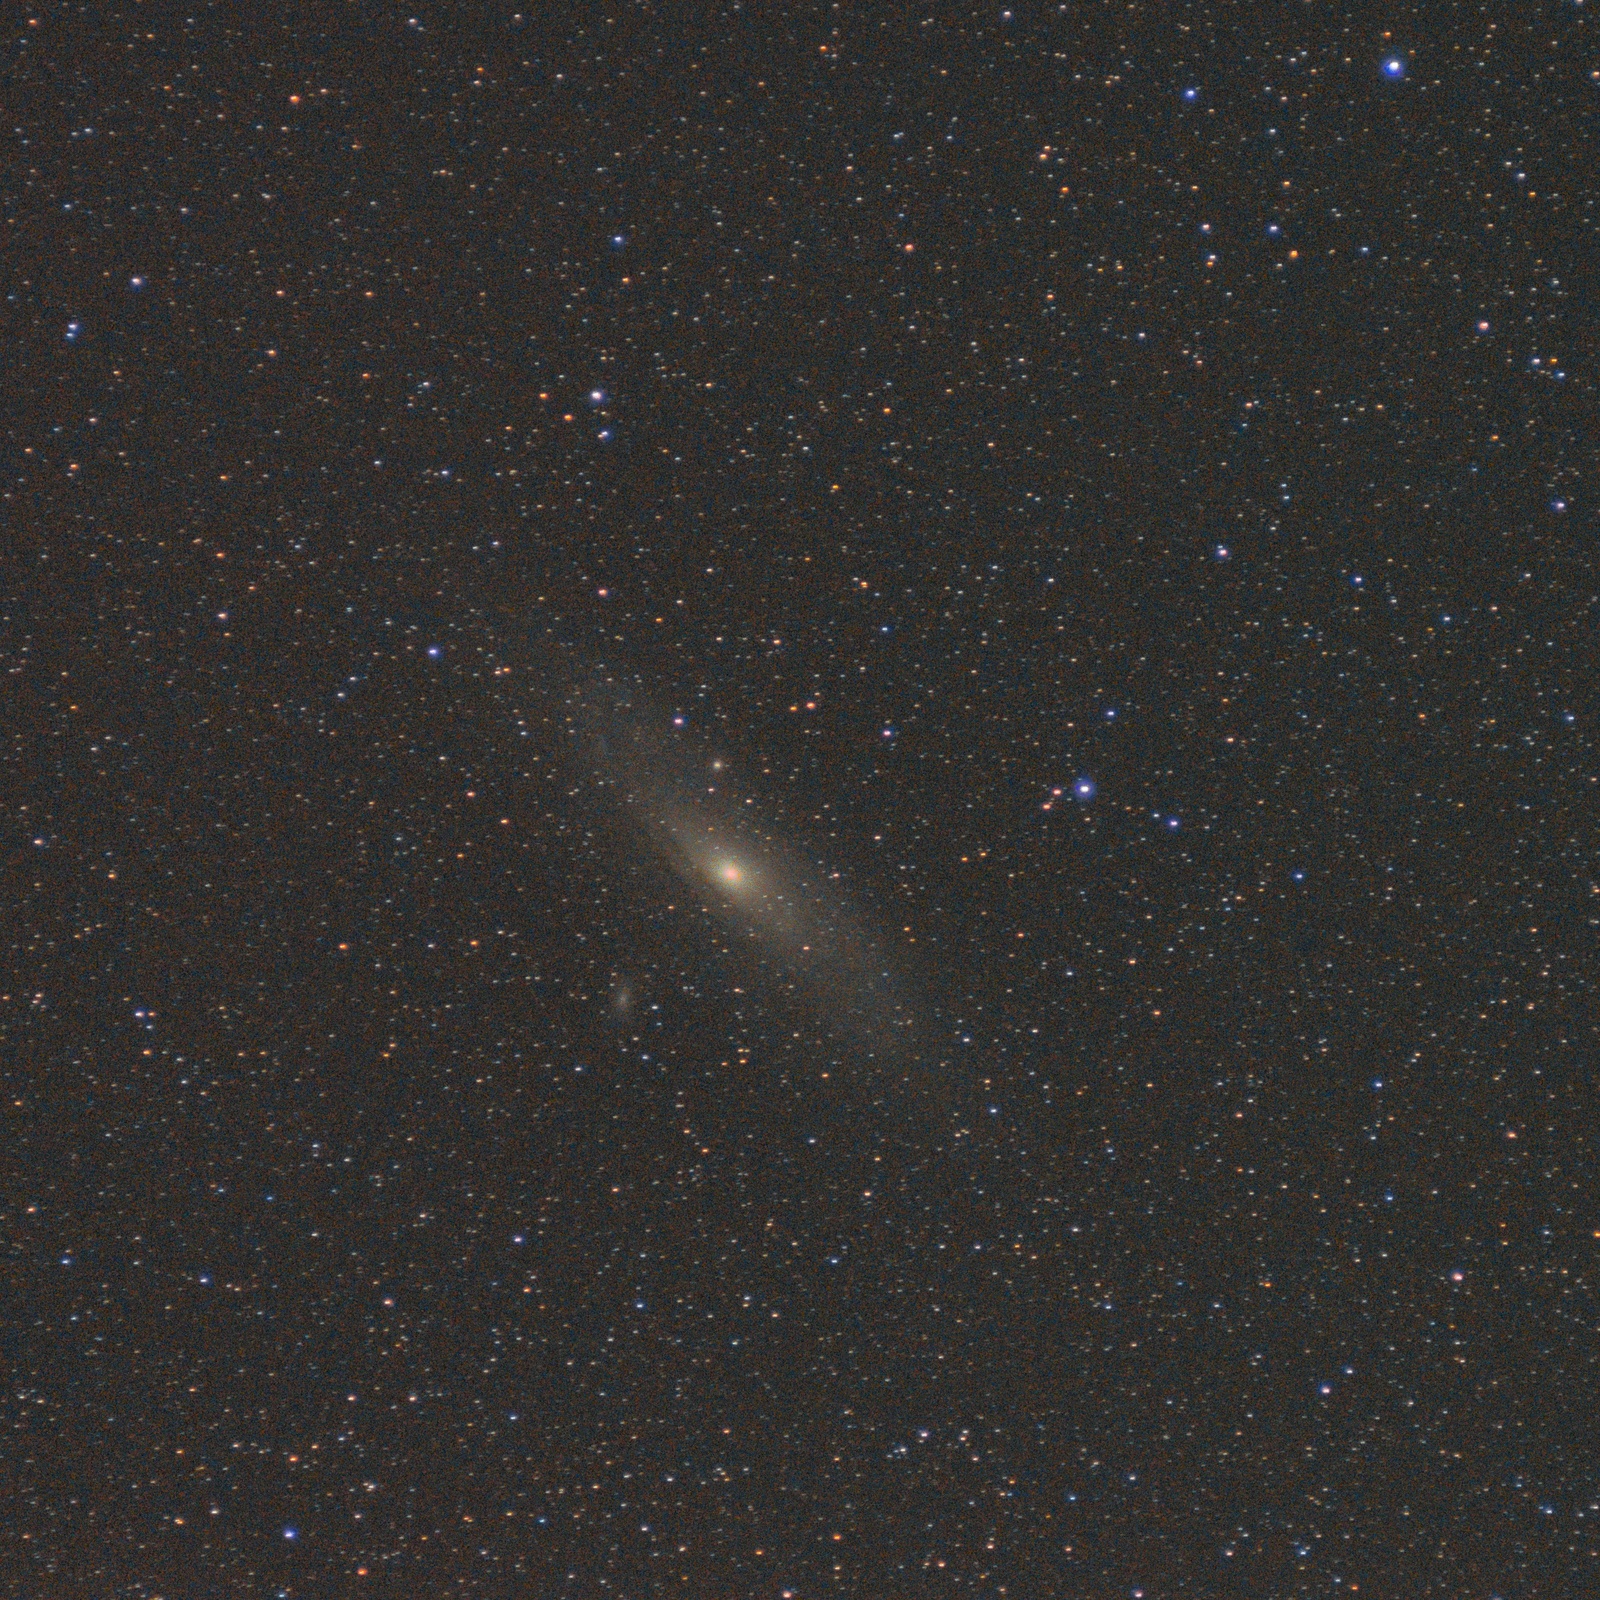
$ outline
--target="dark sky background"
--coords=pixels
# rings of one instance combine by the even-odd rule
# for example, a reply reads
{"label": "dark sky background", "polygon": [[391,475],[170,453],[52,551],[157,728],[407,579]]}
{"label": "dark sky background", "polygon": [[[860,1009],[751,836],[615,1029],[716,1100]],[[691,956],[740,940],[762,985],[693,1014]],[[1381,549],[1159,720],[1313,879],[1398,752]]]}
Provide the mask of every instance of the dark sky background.
{"label": "dark sky background", "polygon": [[[554,6],[245,8],[197,4],[10,10],[3,125],[3,1040],[0,1593],[22,1596],[989,1597],[1578,1597],[1600,1583],[1597,1328],[1595,224],[1600,62],[1583,5]],[[674,850],[662,811],[733,840],[784,918]]]}

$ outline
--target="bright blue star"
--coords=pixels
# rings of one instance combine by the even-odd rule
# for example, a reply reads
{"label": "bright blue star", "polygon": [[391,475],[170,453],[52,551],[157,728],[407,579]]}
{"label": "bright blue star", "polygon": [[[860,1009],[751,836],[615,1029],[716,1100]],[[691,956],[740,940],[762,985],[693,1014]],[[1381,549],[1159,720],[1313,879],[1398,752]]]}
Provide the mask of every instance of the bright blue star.
{"label": "bright blue star", "polygon": [[1076,779],[1073,785],[1073,796],[1081,803],[1086,803],[1092,800],[1098,791],[1093,779],[1085,775]]}
{"label": "bright blue star", "polygon": [[1183,90],[1183,99],[1187,102],[1191,103],[1198,99],[1199,93],[1198,88],[1192,86]]}
{"label": "bright blue star", "polygon": [[298,1530],[292,1526],[283,1528],[283,1539],[290,1541],[295,1541],[298,1537]]}
{"label": "bright blue star", "polygon": [[1382,71],[1385,77],[1393,81],[1397,81],[1406,77],[1407,65],[1405,58],[1397,55],[1393,55],[1384,59],[1382,63]]}
{"label": "bright blue star", "polygon": [[430,645],[427,650],[427,655],[432,659],[439,659],[443,653],[442,647],[438,645]]}

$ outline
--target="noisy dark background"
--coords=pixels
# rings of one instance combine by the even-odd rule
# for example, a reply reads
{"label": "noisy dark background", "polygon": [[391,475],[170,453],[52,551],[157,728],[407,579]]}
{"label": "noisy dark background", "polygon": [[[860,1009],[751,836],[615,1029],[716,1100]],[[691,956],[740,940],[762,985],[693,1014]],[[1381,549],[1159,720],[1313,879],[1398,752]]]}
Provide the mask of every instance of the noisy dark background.
{"label": "noisy dark background", "polygon": [[[1595,620],[1593,140],[1600,60],[1580,5],[889,7],[19,7],[8,14],[3,206],[4,854],[0,1593],[23,1595],[942,1596],[1583,1596],[1596,1581]],[[684,764],[725,762],[729,801],[828,878],[915,1018],[896,1038],[737,927],[655,851],[585,743],[583,706],[614,690]]]}

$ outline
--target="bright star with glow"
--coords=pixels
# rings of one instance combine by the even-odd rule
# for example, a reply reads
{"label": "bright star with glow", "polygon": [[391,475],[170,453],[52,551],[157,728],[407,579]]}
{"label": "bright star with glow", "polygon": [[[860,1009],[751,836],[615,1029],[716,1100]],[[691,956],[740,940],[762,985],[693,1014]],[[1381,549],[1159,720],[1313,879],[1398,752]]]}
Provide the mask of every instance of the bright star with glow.
{"label": "bright star with glow", "polygon": [[1081,776],[1073,783],[1073,795],[1081,803],[1086,803],[1095,797],[1097,790],[1093,779],[1087,776]]}
{"label": "bright star with glow", "polygon": [[1382,61],[1382,71],[1385,77],[1393,81],[1397,81],[1404,78],[1406,74],[1407,66],[1405,59],[1397,55],[1391,55]]}

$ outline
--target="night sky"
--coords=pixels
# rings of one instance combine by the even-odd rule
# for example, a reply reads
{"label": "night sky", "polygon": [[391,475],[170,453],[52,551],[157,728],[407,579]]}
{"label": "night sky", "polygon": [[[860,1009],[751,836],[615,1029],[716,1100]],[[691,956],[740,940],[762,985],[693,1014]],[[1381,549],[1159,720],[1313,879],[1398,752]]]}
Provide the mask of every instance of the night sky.
{"label": "night sky", "polygon": [[0,1174],[0,1594],[34,1597],[970,1597],[1059,1600],[1228,1596],[1574,1600],[1600,1592],[1600,1120],[1596,1108],[1596,150],[1600,57],[1582,4],[747,6],[230,7],[12,8],[5,23],[0,799],[4,799]]}

